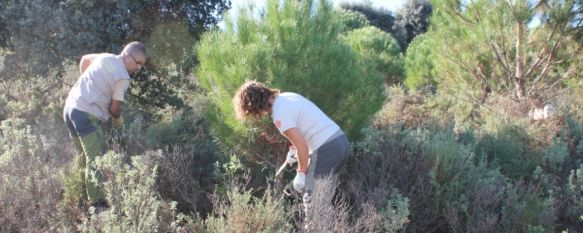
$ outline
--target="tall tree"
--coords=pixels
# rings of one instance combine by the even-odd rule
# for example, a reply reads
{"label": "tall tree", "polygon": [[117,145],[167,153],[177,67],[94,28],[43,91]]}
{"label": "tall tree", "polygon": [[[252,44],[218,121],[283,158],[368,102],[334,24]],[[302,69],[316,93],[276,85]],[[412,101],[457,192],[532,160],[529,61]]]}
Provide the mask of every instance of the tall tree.
{"label": "tall tree", "polygon": [[[169,44],[174,44],[176,37],[171,37],[158,41],[150,41],[150,36],[157,31],[163,31],[167,29],[162,25],[180,25],[190,33],[179,35],[194,39],[211,26],[217,23],[222,12],[229,8],[228,0],[194,0],[184,1],[162,0],[140,1],[135,0],[103,1],[53,0],[48,1],[34,0],[18,1],[0,0],[0,46],[5,57],[2,77],[31,77],[35,76],[56,77],[63,72],[63,62],[70,61],[76,61],[84,53],[104,51],[113,52],[119,52],[124,44],[132,40],[139,40],[147,43],[150,48],[163,47]],[[192,39],[189,43],[180,45],[192,47]]]}
{"label": "tall tree", "polygon": [[443,87],[451,87],[456,92],[467,90],[473,99],[483,101],[489,90],[512,95],[521,100],[533,95],[539,96],[545,100],[562,94],[572,86],[581,83],[575,78],[580,78],[581,64],[575,60],[581,51],[581,44],[574,43],[576,30],[581,27],[581,19],[577,12],[580,7],[576,0],[551,0],[535,2],[525,0],[515,1],[481,1],[433,0],[432,4],[436,10],[431,22],[434,34],[433,38],[436,43],[433,47],[435,77],[439,77]]}
{"label": "tall tree", "polygon": [[39,77],[53,79],[52,85],[41,86],[34,92],[45,93],[57,88],[73,85],[60,79],[69,63],[75,65],[83,54],[104,52],[119,53],[126,43],[135,40],[144,41],[151,56],[145,69],[134,76],[128,98],[129,105],[148,110],[149,117],[157,117],[151,113],[156,109],[168,106],[185,107],[178,95],[182,90],[192,89],[188,78],[184,78],[198,62],[192,50],[200,35],[221,20],[221,13],[228,9],[230,3],[226,0],[191,0],[185,1],[163,0],[150,0],[146,1],[130,0],[79,1],[75,0],[32,0],[20,1],[0,0],[0,58],[3,63],[0,67],[0,79],[11,79],[26,80]]}

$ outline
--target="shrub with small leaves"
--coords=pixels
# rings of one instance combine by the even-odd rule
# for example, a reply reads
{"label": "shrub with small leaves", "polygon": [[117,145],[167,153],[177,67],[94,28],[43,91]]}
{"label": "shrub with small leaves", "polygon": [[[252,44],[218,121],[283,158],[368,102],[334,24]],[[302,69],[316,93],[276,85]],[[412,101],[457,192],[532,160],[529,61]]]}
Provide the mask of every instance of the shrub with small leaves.
{"label": "shrub with small leaves", "polygon": [[103,156],[96,159],[97,167],[104,177],[102,187],[104,188],[110,207],[106,209],[97,209],[90,207],[90,215],[84,219],[80,229],[83,232],[130,232],[134,233],[145,232],[164,232],[173,231],[173,227],[179,226],[173,223],[177,220],[175,212],[176,203],[168,203],[160,200],[159,195],[155,188],[157,172],[157,165],[152,157],[161,155],[151,152],[141,156],[131,156],[131,164],[124,164],[124,155],[109,152]]}
{"label": "shrub with small leaves", "polygon": [[289,214],[286,210],[283,200],[272,196],[267,191],[264,197],[259,198],[253,197],[250,190],[245,191],[232,185],[230,189],[227,193],[227,196],[222,199],[216,197],[215,201],[214,214],[205,221],[207,232],[212,233],[234,232],[245,233],[269,233],[288,232],[291,228],[289,221]]}
{"label": "shrub with small leaves", "polygon": [[43,140],[43,136],[34,131],[31,126],[26,124],[24,120],[19,118],[10,118],[0,122],[0,231],[7,232],[37,232],[54,231],[55,223],[65,216],[59,210],[59,205],[61,186],[58,181],[58,172],[62,165],[58,163],[59,159],[54,157],[50,150],[56,146],[50,144],[51,140]]}

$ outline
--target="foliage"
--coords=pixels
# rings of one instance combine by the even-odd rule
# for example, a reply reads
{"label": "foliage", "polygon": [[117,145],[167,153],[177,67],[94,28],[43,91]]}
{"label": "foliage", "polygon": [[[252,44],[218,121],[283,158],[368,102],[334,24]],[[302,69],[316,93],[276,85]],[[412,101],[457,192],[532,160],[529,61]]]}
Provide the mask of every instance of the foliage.
{"label": "foliage", "polygon": [[[350,161],[344,178],[347,185],[341,187],[341,192],[352,198],[351,206],[357,210],[371,204],[365,201],[373,195],[387,196],[388,187],[392,186],[410,200],[410,224],[406,226],[407,231],[424,232],[433,230],[467,232],[498,232],[502,231],[523,232],[538,230],[546,232],[555,229],[578,229],[577,195],[570,189],[560,187],[576,187],[567,185],[569,178],[576,184],[573,173],[577,167],[577,150],[567,142],[578,141],[577,132],[581,127],[573,124],[563,128],[555,135],[561,135],[548,143],[528,127],[529,123],[520,119],[506,118],[501,121],[500,116],[492,112],[482,111],[485,120],[481,127],[462,132],[459,136],[452,132],[454,117],[448,116],[452,110],[442,109],[456,107],[441,97],[432,95],[424,96],[406,95],[402,89],[394,87],[389,92],[391,99],[375,118],[372,128],[365,131],[365,137],[355,145],[355,159]],[[406,123],[416,116],[423,120],[416,124]],[[548,121],[544,127],[552,127],[559,121]],[[568,201],[574,205],[565,205],[559,200]],[[410,102],[415,97],[418,101]],[[418,112],[425,112],[421,117]]]}
{"label": "foliage", "polygon": [[347,33],[345,40],[362,58],[363,66],[369,65],[384,75],[385,81],[388,85],[399,83],[403,78],[403,67],[404,59],[396,40],[390,35],[374,27],[369,26],[351,31]]}
{"label": "foliage", "polygon": [[126,0],[122,1],[72,1],[68,0],[50,1],[0,1],[0,28],[2,36],[0,51],[1,61],[0,76],[5,80],[21,80],[28,83],[40,77],[39,81],[51,83],[55,82],[59,85],[47,85],[41,88],[42,92],[50,92],[60,90],[61,86],[72,86],[75,81],[67,81],[63,76],[68,75],[77,68],[71,68],[70,64],[76,64],[83,54],[105,52],[119,54],[126,43],[137,40],[145,43],[150,57],[145,70],[133,76],[132,83],[126,102],[133,108],[142,109],[146,120],[158,120],[158,116],[151,113],[168,106],[180,109],[185,107],[181,94],[186,90],[192,89],[189,74],[198,61],[192,52],[192,48],[202,33],[215,25],[222,19],[221,14],[230,7],[230,2],[222,0],[195,0],[175,2],[167,0],[145,1]]}
{"label": "foliage", "polygon": [[251,194],[251,190],[243,191],[233,185],[224,200],[215,199],[214,215],[209,217],[205,222],[206,226],[206,232],[212,233],[233,232],[249,233],[254,232],[262,232],[266,233],[277,232],[287,232],[291,227],[288,221],[290,214],[286,212],[283,200],[272,196],[267,193],[263,198],[254,198]]}
{"label": "foliage", "polygon": [[528,149],[529,136],[519,127],[510,125],[501,124],[496,126],[496,131],[490,131],[489,133],[485,133],[479,138],[474,151],[477,155],[479,159],[484,159],[493,166],[500,169],[501,173],[515,179],[522,177],[529,176],[537,166],[541,164],[541,156],[531,152]]}
{"label": "foliage", "polygon": [[407,93],[402,86],[395,85],[388,88],[389,101],[384,105],[382,109],[377,112],[373,121],[373,125],[377,127],[390,127],[391,125],[400,124],[407,128],[417,128],[430,121],[429,114],[430,116],[430,112],[425,106],[429,105],[426,100],[426,96],[421,93],[415,92]]}
{"label": "foliage", "polygon": [[336,14],[337,20],[341,22],[339,23],[345,26],[344,27],[341,31],[345,32],[343,33],[349,32],[353,30],[362,28],[368,26],[369,26],[369,24],[365,16],[362,14],[358,12],[341,9],[335,10]]}
{"label": "foliage", "polygon": [[431,53],[431,47],[429,44],[429,35],[425,34],[426,35],[419,35],[410,43],[405,56],[405,84],[409,89],[414,90],[434,87],[438,84],[433,75],[433,61]]}
{"label": "foliage", "polygon": [[378,9],[373,7],[371,2],[355,3],[344,2],[339,5],[342,9],[350,11],[359,12],[364,15],[370,24],[374,26],[387,33],[394,35],[394,30],[393,29],[395,22],[395,18],[393,14],[389,11],[385,9]]}
{"label": "foliage", "polygon": [[[0,232],[7,232],[303,232],[301,196],[282,196],[271,186],[273,171],[263,165],[278,166],[282,161],[266,157],[285,154],[285,143],[269,122],[233,124],[230,101],[233,92],[246,78],[264,81],[272,86],[305,94],[345,126],[351,126],[361,137],[350,137],[355,150],[341,175],[334,201],[335,232],[576,232],[582,229],[583,195],[583,106],[581,89],[562,93],[579,82],[581,0],[576,0],[572,9],[557,7],[558,1],[542,1],[536,8],[527,1],[435,1],[431,32],[411,42],[405,63],[408,80],[420,91],[408,91],[400,86],[388,87],[388,100],[379,111],[383,98],[382,77],[372,65],[385,52],[364,46],[362,51],[344,41],[350,36],[360,39],[389,38],[370,27],[360,13],[331,11],[328,5],[291,2],[271,1],[265,15],[256,18],[244,9],[239,20],[231,20],[224,31],[215,31],[205,37],[206,59],[197,77],[190,75],[190,68],[198,62],[191,48],[197,37],[183,14],[155,14],[168,4],[175,10],[190,3],[150,1],[139,2],[67,2],[63,5],[37,1],[20,2],[0,0],[0,29],[12,33],[0,33],[2,82],[0,88]],[[147,38],[148,48],[154,55],[147,69],[135,77],[131,94],[124,106],[125,128],[119,132],[105,127],[111,152],[99,159],[111,208],[89,208],[82,200],[81,174],[67,169],[76,154],[62,122],[63,98],[79,73],[72,60],[85,51],[118,51],[124,41]],[[520,53],[526,68],[534,65],[545,47],[541,64],[532,72],[540,74],[547,61],[552,63],[539,81],[525,82],[533,94],[545,85],[558,96],[542,94],[556,105],[557,115],[541,122],[524,119],[530,104],[512,97],[515,89],[502,64],[509,64],[511,73],[516,74],[516,57]],[[516,18],[526,19],[520,26],[528,25],[532,13],[540,14],[541,24],[526,26],[522,45],[515,46]],[[73,34],[51,33],[55,25],[78,28]],[[485,82],[493,90],[483,102],[477,96]],[[353,122],[351,116],[363,113],[373,121]],[[31,55],[30,63],[14,63],[19,54]],[[440,90],[430,92],[422,86],[433,82],[439,84]],[[480,68],[487,81],[477,80],[471,71]],[[83,31],[95,22],[112,26]],[[217,132],[230,137],[212,137],[208,130],[211,126]],[[51,51],[55,54],[34,56],[29,51]],[[27,71],[7,77],[14,69],[4,64]],[[41,72],[48,79],[38,79],[28,73]],[[207,85],[204,92],[194,83],[195,79]],[[496,51],[506,58],[506,63],[498,61]],[[253,180],[243,181],[242,176],[253,174]],[[354,35],[370,30],[372,36]],[[571,20],[567,27],[560,27],[563,20]],[[40,17],[48,24],[35,25]],[[153,18],[152,23],[137,19]],[[215,110],[203,115],[209,106]],[[289,177],[278,177],[280,184]],[[128,17],[135,20],[117,22]],[[209,193],[217,193],[211,201]],[[68,14],[78,8],[80,13]],[[366,100],[369,95],[379,99]],[[100,14],[107,20],[97,20]]]}
{"label": "foliage", "polygon": [[[154,51],[175,48],[184,49],[193,46],[192,38],[196,38],[205,30],[219,21],[221,13],[230,7],[228,2],[221,0],[197,0],[177,2],[164,0],[154,1],[72,1],[68,0],[52,1],[0,1],[0,23],[3,35],[0,43],[6,54],[4,75],[26,78],[39,76],[46,77],[58,77],[64,70],[63,61],[76,61],[82,54],[104,51],[121,51],[122,46],[126,43],[133,40],[140,40],[144,42]],[[170,35],[163,30],[173,30],[172,25],[181,25],[189,31],[188,35],[183,34],[160,38],[160,34]],[[186,40],[192,39],[185,44],[179,43]],[[173,50],[174,54],[180,54],[179,51]]]}
{"label": "foliage", "polygon": [[96,159],[97,168],[105,175],[105,181],[103,185],[107,198],[111,207],[105,210],[101,210],[90,207],[89,211],[90,215],[84,219],[80,230],[83,232],[132,232],[161,231],[166,232],[171,231],[176,224],[169,224],[176,220],[176,215],[174,214],[176,203],[166,203],[158,198],[155,188],[157,172],[157,167],[150,155],[131,157],[131,164],[124,164],[124,156],[110,152]]}
{"label": "foliage", "polygon": [[[186,91],[184,99],[185,104],[190,104],[178,110],[174,107],[169,107],[153,112],[143,112],[132,109],[126,109],[125,118],[127,123],[119,136],[119,143],[124,145],[124,151],[130,154],[140,154],[149,151],[156,151],[161,156],[154,156],[159,168],[159,172],[156,187],[163,199],[177,201],[177,209],[182,212],[188,212],[193,211],[202,214],[208,213],[212,207],[208,197],[213,191],[214,185],[220,182],[212,175],[215,171],[215,164],[226,159],[220,152],[207,129],[204,117],[204,108],[206,101],[204,96]],[[144,119],[151,115],[155,115],[155,119]]]}
{"label": "foliage", "polygon": [[410,213],[409,210],[409,199],[397,192],[399,191],[395,190],[389,195],[391,196],[387,195],[387,202],[381,210],[384,218],[384,224],[383,232],[396,232],[404,228],[405,223],[407,223],[407,219]]}
{"label": "foliage", "polygon": [[267,120],[257,124],[237,122],[233,113],[232,98],[237,89],[246,79],[254,79],[265,83],[269,86],[302,94],[319,106],[352,137],[357,138],[359,129],[364,126],[369,118],[380,106],[384,98],[382,82],[382,78],[376,70],[360,66],[359,58],[351,48],[340,40],[338,36],[342,25],[334,20],[330,4],[323,2],[313,3],[309,1],[285,1],[283,5],[278,6],[278,1],[268,1],[266,14],[259,20],[254,19],[247,10],[241,11],[235,25],[233,21],[227,21],[226,31],[215,31],[205,35],[196,50],[201,62],[197,74],[201,85],[208,91],[211,107],[209,116],[214,132],[223,144],[246,148],[254,151],[251,156],[259,157],[256,161],[270,161],[269,157],[275,153],[284,153],[285,147],[279,134]]}
{"label": "foliage", "polygon": [[408,47],[415,37],[424,33],[429,29],[429,21],[432,11],[432,7],[428,0],[407,0],[396,14],[395,21],[393,28],[393,35],[399,42],[402,51],[406,51]]}
{"label": "foliage", "polygon": [[[222,184],[218,178],[214,176],[216,168],[214,166],[220,158],[217,154],[217,151],[211,142],[202,142],[184,146],[174,146],[162,151],[160,156],[156,157],[157,164],[159,164],[159,173],[156,185],[156,189],[164,200],[173,201],[177,202],[177,210],[183,212],[193,212],[205,215],[212,210],[211,200],[209,198],[215,186]],[[207,135],[206,140],[211,139]]]}
{"label": "foliage", "polygon": [[[459,1],[437,0],[431,2],[437,11],[431,19],[433,44],[432,51],[434,58],[435,77],[440,77],[441,88],[461,96],[468,96],[475,103],[483,102],[490,91],[514,96],[521,100],[532,96],[541,98],[545,101],[562,94],[571,87],[579,84],[576,73],[579,65],[574,59],[582,47],[573,41],[573,30],[583,22],[574,20],[577,15],[573,12],[575,1],[544,1],[545,7],[540,8],[528,1],[479,1],[463,4]],[[537,13],[536,9],[543,9],[540,24],[536,26],[526,26],[533,21]]]}
{"label": "foliage", "polygon": [[60,199],[60,190],[61,186],[58,181],[58,173],[54,171],[63,165],[61,161],[53,156],[57,151],[62,150],[54,141],[35,132],[31,126],[26,124],[23,119],[11,118],[2,121],[0,125],[0,159],[0,211],[0,232],[31,232],[52,231],[52,226],[62,218],[66,217],[60,210],[58,203]]}
{"label": "foliage", "polygon": [[583,195],[580,190],[583,190],[583,180],[580,178],[583,177],[583,165],[580,165],[580,167],[576,169],[572,169],[568,177],[567,186],[567,195],[566,197],[568,201],[566,208],[567,214],[565,214],[571,222],[575,223],[579,226],[583,225],[580,220],[577,219],[577,215],[579,215],[583,210]]}
{"label": "foliage", "polygon": [[358,12],[365,16],[368,21],[372,26],[376,27],[385,32],[392,35],[397,41],[402,52],[406,51],[411,41],[418,35],[422,34],[427,31],[429,24],[429,20],[432,10],[431,4],[425,0],[408,0],[404,5],[396,14],[383,8],[377,9],[372,6],[371,2],[355,3],[344,2],[340,4],[340,8],[349,11]]}

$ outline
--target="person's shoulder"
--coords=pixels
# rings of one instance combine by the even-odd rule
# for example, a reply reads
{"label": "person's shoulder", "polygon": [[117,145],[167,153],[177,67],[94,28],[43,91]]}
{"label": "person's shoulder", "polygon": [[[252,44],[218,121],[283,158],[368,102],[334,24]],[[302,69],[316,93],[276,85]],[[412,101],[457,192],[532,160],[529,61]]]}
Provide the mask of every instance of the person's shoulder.
{"label": "person's shoulder", "polygon": [[118,56],[114,54],[108,53],[101,53],[97,55],[99,56],[98,57],[105,60],[119,60]]}
{"label": "person's shoulder", "polygon": [[105,63],[115,66],[117,69],[121,69],[121,68],[125,69],[125,66],[122,59],[119,55],[107,53],[102,53],[104,54],[100,54],[101,60]]}
{"label": "person's shoulder", "polygon": [[89,54],[85,56],[90,57],[94,61],[101,62],[105,62],[112,61],[112,59],[115,59],[115,55],[114,54],[106,53],[97,53],[93,54]]}
{"label": "person's shoulder", "polygon": [[283,92],[279,94],[278,95],[283,97],[287,99],[293,100],[298,99],[303,99],[304,97],[299,94],[292,92]]}

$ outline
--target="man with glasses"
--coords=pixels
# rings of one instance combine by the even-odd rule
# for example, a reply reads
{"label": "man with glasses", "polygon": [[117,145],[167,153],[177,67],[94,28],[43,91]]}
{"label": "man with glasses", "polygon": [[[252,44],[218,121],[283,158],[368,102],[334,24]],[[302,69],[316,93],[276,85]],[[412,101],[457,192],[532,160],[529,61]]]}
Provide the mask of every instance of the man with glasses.
{"label": "man with glasses", "polygon": [[131,42],[125,46],[120,55],[105,53],[84,55],[81,59],[79,67],[81,76],[69,92],[64,109],[64,120],[79,154],[75,160],[75,169],[79,169],[84,179],[87,198],[90,204],[96,207],[106,207],[107,203],[104,197],[103,191],[97,187],[100,180],[100,174],[95,168],[95,158],[104,154],[104,138],[101,123],[107,121],[110,117],[113,125],[118,128],[123,127],[123,119],[121,113],[121,106],[124,99],[124,95],[130,84],[130,74],[138,72],[144,65],[148,57],[145,47],[141,42]]}

